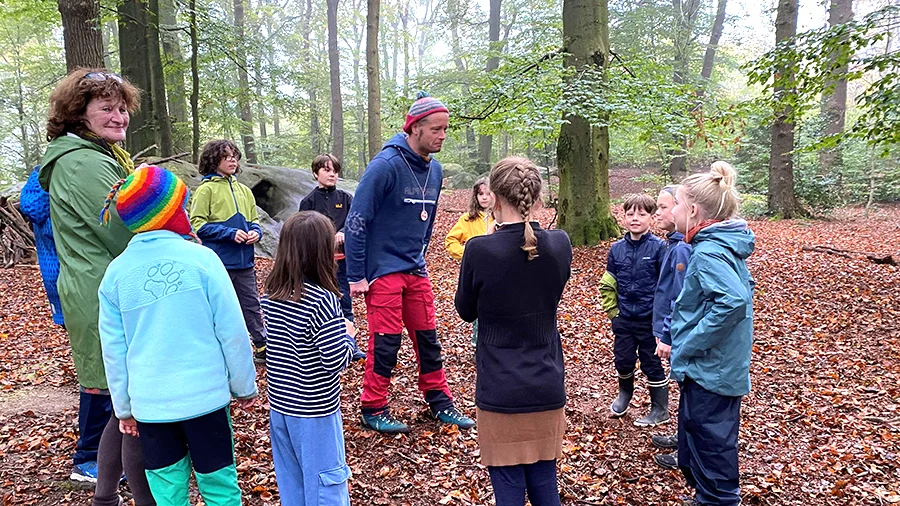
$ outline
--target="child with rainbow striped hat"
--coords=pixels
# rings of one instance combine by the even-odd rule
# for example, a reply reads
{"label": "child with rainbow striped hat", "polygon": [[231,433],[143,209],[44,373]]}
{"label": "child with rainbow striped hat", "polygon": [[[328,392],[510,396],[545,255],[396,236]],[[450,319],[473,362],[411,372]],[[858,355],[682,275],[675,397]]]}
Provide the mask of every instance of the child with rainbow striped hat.
{"label": "child with rainbow striped hat", "polygon": [[111,205],[134,235],[124,252],[109,265],[99,288],[100,308],[99,326],[105,370],[114,409],[122,433],[140,437],[148,481],[157,505],[189,506],[189,480],[193,470],[204,502],[211,506],[241,506],[241,492],[237,480],[229,408],[232,397],[245,409],[252,407],[258,394],[251,345],[235,291],[223,263],[214,251],[184,239],[195,238],[186,210],[189,189],[172,173],[157,166],[142,167],[113,187],[100,219],[107,221]]}

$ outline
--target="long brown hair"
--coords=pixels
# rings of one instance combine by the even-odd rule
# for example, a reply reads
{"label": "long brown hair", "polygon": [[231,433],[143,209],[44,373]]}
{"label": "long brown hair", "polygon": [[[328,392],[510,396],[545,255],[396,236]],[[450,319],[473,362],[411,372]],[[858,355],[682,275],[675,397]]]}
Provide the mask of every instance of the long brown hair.
{"label": "long brown hair", "polygon": [[539,170],[532,160],[521,157],[509,157],[499,161],[491,170],[489,178],[490,189],[496,196],[504,199],[517,209],[525,223],[524,236],[525,241],[521,249],[527,253],[529,261],[537,257],[537,238],[529,221],[529,215],[534,205],[540,197],[542,187],[542,183]]}
{"label": "long brown hair", "polygon": [[[95,98],[122,98],[129,113],[133,113],[140,108],[140,91],[126,79],[103,69],[93,68],[77,68],[60,81],[50,95],[50,104],[47,123],[47,139],[52,140],[69,132],[80,134],[87,130],[82,120],[88,104]],[[95,76],[99,79],[87,79],[88,75]]]}
{"label": "long brown hair", "polygon": [[468,212],[466,219],[468,221],[473,221],[479,218],[479,214],[482,212],[487,212],[487,210],[482,208],[481,207],[478,201],[478,195],[482,186],[487,186],[488,182],[487,178],[483,177],[476,180],[473,186],[472,196],[470,202]]}
{"label": "long brown hair", "polygon": [[284,225],[281,231],[273,269],[265,280],[265,289],[270,299],[300,301],[304,292],[303,282],[314,284],[341,296],[336,279],[336,267],[334,259],[334,228],[330,220],[322,214],[312,211],[301,211],[291,216]]}

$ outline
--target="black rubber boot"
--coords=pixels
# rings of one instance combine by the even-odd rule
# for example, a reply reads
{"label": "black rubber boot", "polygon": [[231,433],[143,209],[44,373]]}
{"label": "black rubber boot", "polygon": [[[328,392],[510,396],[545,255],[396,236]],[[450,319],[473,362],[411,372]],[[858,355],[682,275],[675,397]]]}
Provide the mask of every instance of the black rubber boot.
{"label": "black rubber boot", "polygon": [[677,449],[678,445],[677,435],[668,436],[654,435],[651,439],[652,445],[658,448],[667,449]]}
{"label": "black rubber boot", "polygon": [[619,388],[618,396],[609,408],[614,416],[615,417],[621,417],[626,413],[630,402],[633,396],[634,386],[634,376],[633,373],[626,378],[619,376],[618,380]]}
{"label": "black rubber boot", "polygon": [[648,415],[635,421],[633,425],[640,426],[656,426],[668,422],[670,418],[668,411],[668,386],[650,387],[651,409]]}

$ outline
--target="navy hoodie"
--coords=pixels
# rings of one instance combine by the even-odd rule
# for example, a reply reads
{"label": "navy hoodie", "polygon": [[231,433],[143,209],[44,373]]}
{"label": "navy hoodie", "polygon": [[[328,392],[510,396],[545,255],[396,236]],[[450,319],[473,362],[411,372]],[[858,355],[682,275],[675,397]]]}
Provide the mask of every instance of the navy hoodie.
{"label": "navy hoodie", "polygon": [[[442,180],[442,167],[436,159],[426,161],[409,147],[406,133],[397,133],[369,163],[355,193],[344,228],[348,281],[354,283],[365,279],[370,283],[381,276],[401,272],[425,273],[425,252],[431,237]],[[422,220],[423,206],[427,217]]]}
{"label": "navy hoodie", "polygon": [[691,245],[684,242],[684,234],[677,232],[667,234],[668,244],[663,258],[658,282],[653,303],[653,335],[666,345],[671,345],[670,327],[672,311],[676,300],[682,289],[685,275],[691,253]]}

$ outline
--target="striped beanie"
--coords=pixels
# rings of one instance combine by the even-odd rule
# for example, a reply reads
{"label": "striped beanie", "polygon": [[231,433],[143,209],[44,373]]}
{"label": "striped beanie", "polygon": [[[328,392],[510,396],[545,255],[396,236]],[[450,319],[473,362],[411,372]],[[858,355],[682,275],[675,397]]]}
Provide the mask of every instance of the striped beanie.
{"label": "striped beanie", "polygon": [[405,123],[402,130],[408,134],[411,134],[412,125],[418,121],[434,113],[442,112],[449,113],[448,108],[441,102],[437,99],[432,97],[427,93],[423,91],[419,91],[416,96],[416,100],[411,107],[406,117]]}
{"label": "striped beanie", "polygon": [[157,230],[167,230],[183,235],[190,235],[192,230],[186,209],[189,193],[186,184],[171,172],[158,166],[146,166],[138,169],[125,179],[119,181],[110,192],[100,216],[101,222],[105,224],[109,222],[109,208],[114,198],[117,212],[128,229],[135,233]]}

